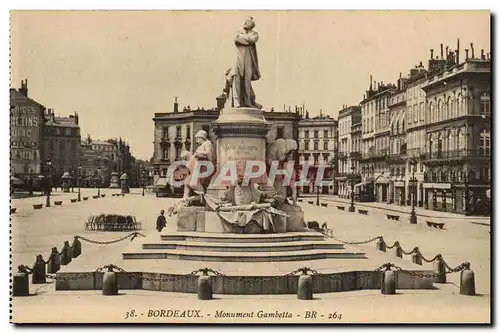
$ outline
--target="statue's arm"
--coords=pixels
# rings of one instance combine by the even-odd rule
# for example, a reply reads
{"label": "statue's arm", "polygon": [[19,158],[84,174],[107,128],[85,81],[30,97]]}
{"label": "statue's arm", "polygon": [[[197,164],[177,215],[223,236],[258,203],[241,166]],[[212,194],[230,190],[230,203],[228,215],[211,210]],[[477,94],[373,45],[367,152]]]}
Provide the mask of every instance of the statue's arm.
{"label": "statue's arm", "polygon": [[255,31],[249,31],[246,35],[246,39],[249,44],[254,44],[258,41],[259,37],[258,33]]}
{"label": "statue's arm", "polygon": [[249,45],[249,43],[246,37],[246,34],[239,32],[238,32],[235,38],[235,44],[240,45]]}

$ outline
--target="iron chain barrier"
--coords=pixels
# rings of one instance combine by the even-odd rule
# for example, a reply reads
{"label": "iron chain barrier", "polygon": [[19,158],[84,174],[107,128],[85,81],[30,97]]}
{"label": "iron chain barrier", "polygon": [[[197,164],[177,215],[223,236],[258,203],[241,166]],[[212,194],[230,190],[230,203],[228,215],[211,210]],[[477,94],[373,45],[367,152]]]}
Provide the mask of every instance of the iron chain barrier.
{"label": "iron chain barrier", "polygon": [[139,232],[132,232],[132,233],[128,235],[118,239],[109,241],[102,241],[92,240],[82,236],[75,236],[75,239],[80,239],[89,243],[103,245],[105,245],[117,243],[125,240],[129,238],[131,238],[131,240],[135,239],[137,237],[145,237],[145,235]]}

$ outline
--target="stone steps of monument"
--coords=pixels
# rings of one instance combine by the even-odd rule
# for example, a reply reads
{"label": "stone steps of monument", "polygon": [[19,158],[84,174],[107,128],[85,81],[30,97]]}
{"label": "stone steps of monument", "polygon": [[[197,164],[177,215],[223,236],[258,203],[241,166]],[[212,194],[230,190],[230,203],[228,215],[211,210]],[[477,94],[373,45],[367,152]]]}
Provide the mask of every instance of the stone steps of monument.
{"label": "stone steps of monument", "polygon": [[317,241],[321,242],[325,240],[325,236],[318,232],[295,232],[283,233],[261,234],[233,234],[229,233],[225,234],[218,233],[210,234],[212,233],[194,232],[163,232],[160,237],[162,241],[181,241],[223,243],[266,243],[287,242],[310,241]]}
{"label": "stone steps of monument", "polygon": [[162,241],[164,242],[148,243],[144,243],[142,248],[146,250],[157,250],[164,249],[169,250],[173,249],[182,250],[200,251],[223,252],[269,252],[292,251],[300,251],[318,249],[344,249],[344,245],[341,243],[329,241],[298,241],[254,243],[246,242],[225,242],[227,243],[215,242],[187,241]]}
{"label": "stone steps of monument", "polygon": [[344,249],[318,249],[288,252],[241,252],[195,251],[174,249],[172,250],[148,250],[139,248],[138,251],[127,251],[122,253],[122,259],[171,259],[186,260],[209,261],[232,262],[265,262],[288,261],[327,259],[366,259],[365,253],[351,251]]}

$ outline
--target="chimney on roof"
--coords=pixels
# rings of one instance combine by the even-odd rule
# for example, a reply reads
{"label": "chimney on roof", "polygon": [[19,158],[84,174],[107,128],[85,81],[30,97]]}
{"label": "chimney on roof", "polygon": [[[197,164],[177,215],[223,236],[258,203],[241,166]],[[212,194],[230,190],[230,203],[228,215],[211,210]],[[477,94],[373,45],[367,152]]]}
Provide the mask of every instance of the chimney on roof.
{"label": "chimney on roof", "polygon": [[433,56],[434,50],[435,49],[430,49],[430,59],[434,59],[434,54]]}
{"label": "chimney on roof", "polygon": [[370,75],[370,85],[369,89],[370,91],[373,90],[372,82],[373,78],[371,74]]}
{"label": "chimney on roof", "polygon": [[484,52],[484,49],[481,49],[481,60],[486,60]]}
{"label": "chimney on roof", "polygon": [[420,61],[419,66],[421,68],[423,68],[423,64],[422,61]]}
{"label": "chimney on roof", "polygon": [[441,54],[440,52],[441,58],[442,61],[444,58],[443,49],[443,45],[441,42],[440,47]]}
{"label": "chimney on roof", "polygon": [[78,112],[75,111],[74,114],[74,123],[77,125],[79,125],[79,117]]}
{"label": "chimney on roof", "polygon": [[447,45],[445,48],[446,60],[449,60],[450,55],[449,52],[449,48]]}
{"label": "chimney on roof", "polygon": [[471,49],[471,58],[474,59],[474,47],[472,42],[470,43]]}
{"label": "chimney on roof", "polygon": [[469,58],[468,53],[469,55],[469,49],[465,49],[466,56],[465,60],[468,60]]}
{"label": "chimney on roof", "polygon": [[457,38],[457,42],[456,57],[456,63],[459,64],[460,62],[459,54],[460,48],[460,42],[459,38]]}
{"label": "chimney on roof", "polygon": [[25,81],[21,80],[21,89],[20,87],[19,91],[23,96],[28,97],[28,81],[27,79],[23,80]]}
{"label": "chimney on roof", "polygon": [[176,95],[174,102],[173,112],[176,113],[178,113],[178,102],[177,97]]}

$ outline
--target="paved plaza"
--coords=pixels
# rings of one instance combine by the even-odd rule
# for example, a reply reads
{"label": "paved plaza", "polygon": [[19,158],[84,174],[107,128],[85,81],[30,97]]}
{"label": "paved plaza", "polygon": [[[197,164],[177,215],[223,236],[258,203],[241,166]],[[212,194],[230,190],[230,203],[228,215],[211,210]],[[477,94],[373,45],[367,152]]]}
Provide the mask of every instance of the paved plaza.
{"label": "paved plaza", "polygon": [[[372,290],[315,295],[317,299],[308,303],[298,300],[292,295],[274,296],[271,304],[268,297],[216,295],[218,299],[212,302],[195,302],[196,295],[129,290],[116,297],[102,297],[99,292],[87,291],[55,291],[54,283],[31,286],[31,291],[39,295],[26,298],[14,298],[13,319],[30,322],[43,320],[44,313],[38,309],[45,305],[51,305],[54,321],[80,321],[99,322],[99,312],[105,310],[114,317],[106,316],[103,320],[121,321],[126,311],[140,303],[144,311],[150,308],[164,309],[175,302],[176,307],[195,307],[205,311],[216,306],[223,310],[231,309],[237,299],[243,297],[257,307],[272,310],[268,307],[296,309],[297,314],[301,309],[343,311],[345,320],[332,322],[396,322],[401,321],[430,322],[438,320],[460,322],[489,322],[490,282],[490,235],[489,218],[472,219],[459,216],[444,216],[445,226],[443,230],[428,227],[425,223],[425,217],[420,217],[417,225],[408,224],[408,216],[403,214],[400,221],[387,220],[382,209],[368,204],[363,207],[369,211],[367,216],[338,210],[335,202],[343,202],[335,197],[321,197],[321,202],[328,203],[328,207],[319,207],[308,203],[309,198],[304,198],[302,205],[307,220],[325,221],[333,231],[336,238],[347,241],[361,241],[382,235],[389,246],[397,239],[406,252],[418,246],[425,258],[432,258],[439,252],[448,264],[453,267],[467,261],[475,273],[477,297],[458,296],[459,274],[448,275],[449,284],[439,285],[438,290],[405,290],[395,296],[382,296],[379,291]],[[32,204],[45,203],[45,197],[13,199],[11,206],[17,208],[17,212],[11,216],[12,234],[12,267],[22,264],[32,266],[37,254],[42,254],[46,260],[53,245],[60,250],[65,240],[71,242],[74,236],[79,235],[95,240],[115,240],[131,232],[84,231],[84,223],[89,215],[103,212],[135,215],[142,224],[143,232],[149,235],[155,233],[155,222],[159,211],[172,205],[177,199],[157,198],[149,192],[143,197],[140,189],[132,189],[132,193],[118,197],[113,197],[119,190],[105,189],[101,191],[105,198],[93,199],[97,189],[82,189],[82,195],[90,198],[86,201],[71,203],[70,199],[76,198],[77,193],[53,192],[52,201],[63,200],[63,205],[34,210]],[[79,260],[95,257],[96,263],[109,260],[113,263],[120,261],[120,252],[132,243],[127,241],[109,245],[96,245],[82,242],[82,257],[69,264],[68,269]],[[355,246],[366,252],[367,256],[382,263],[403,261],[417,269],[432,269],[432,265],[426,263],[422,266],[412,264],[409,258],[398,259],[390,250],[385,253],[376,251],[375,242]],[[84,317],[73,317],[83,305],[90,305]],[[143,320],[161,323],[166,322],[166,318],[147,318]],[[294,316],[293,322],[308,321],[302,317]],[[116,306],[111,310],[107,306],[110,301]],[[411,305],[412,311],[402,310]],[[325,319],[315,322],[331,322]],[[479,221],[484,224],[471,223]]]}

